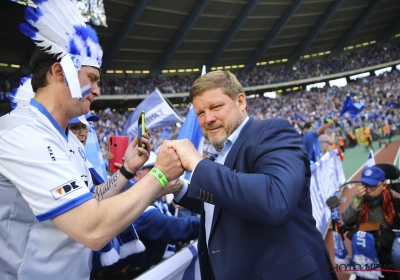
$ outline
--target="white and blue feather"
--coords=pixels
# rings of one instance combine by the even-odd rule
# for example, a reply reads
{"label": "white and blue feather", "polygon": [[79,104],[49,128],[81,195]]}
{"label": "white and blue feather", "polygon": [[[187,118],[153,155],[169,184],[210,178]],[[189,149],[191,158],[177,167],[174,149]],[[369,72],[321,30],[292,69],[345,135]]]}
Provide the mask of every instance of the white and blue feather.
{"label": "white and blue feather", "polygon": [[34,97],[35,93],[33,91],[31,84],[31,79],[32,75],[29,76],[21,78],[20,82],[19,83],[19,87],[12,90],[12,91],[9,95],[9,99],[11,104],[12,110],[16,108],[17,106],[21,106],[29,104],[30,100]]}
{"label": "white and blue feather", "polygon": [[77,72],[80,70],[82,65],[91,66],[100,69],[103,52],[99,43],[97,35],[94,29],[85,23],[83,18],[74,3],[69,0],[33,0],[37,8],[27,7],[24,14],[27,23],[21,23],[19,26],[21,32],[32,39],[38,47],[44,48],[47,53],[57,55],[57,59],[61,59],[61,63],[72,97],[77,98],[82,98]]}

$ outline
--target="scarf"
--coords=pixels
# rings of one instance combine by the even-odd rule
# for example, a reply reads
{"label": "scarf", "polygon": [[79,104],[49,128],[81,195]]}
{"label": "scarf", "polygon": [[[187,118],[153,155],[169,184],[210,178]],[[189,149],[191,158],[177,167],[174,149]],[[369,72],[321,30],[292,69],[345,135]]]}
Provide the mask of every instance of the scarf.
{"label": "scarf", "polygon": [[[352,238],[353,264],[354,268],[356,271],[356,275],[364,279],[378,279],[383,277],[381,271],[373,269],[380,269],[380,264],[378,258],[377,252],[375,248],[375,242],[374,238],[372,234],[367,232],[358,231]],[[366,271],[369,269],[373,271]]]}
{"label": "scarf", "polygon": [[383,191],[381,195],[375,198],[366,198],[365,202],[362,204],[357,224],[364,223],[368,222],[368,218],[371,206],[373,207],[378,206],[380,202],[381,203],[384,217],[388,225],[391,226],[393,225],[395,216],[395,212],[392,200],[392,196],[390,190],[390,185],[386,184],[386,188]]}
{"label": "scarf", "polygon": [[331,208],[331,220],[333,232],[334,245],[335,257],[335,263],[339,265],[342,264],[349,265],[351,261],[351,259],[346,246],[341,228],[340,221],[340,211],[338,206],[334,206],[336,207]]}

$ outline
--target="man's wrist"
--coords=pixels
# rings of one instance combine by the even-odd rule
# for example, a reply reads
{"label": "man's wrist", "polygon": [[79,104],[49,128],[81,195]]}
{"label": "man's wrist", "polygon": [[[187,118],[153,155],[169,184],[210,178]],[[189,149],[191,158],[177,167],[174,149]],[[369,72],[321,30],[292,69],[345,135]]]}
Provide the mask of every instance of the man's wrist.
{"label": "man's wrist", "polygon": [[168,183],[168,180],[164,174],[160,169],[153,167],[150,171],[149,173],[152,174],[160,183],[163,190]]}
{"label": "man's wrist", "polygon": [[189,166],[189,170],[187,171],[192,172],[193,172],[198,163],[202,160],[203,160],[203,158],[199,158],[197,159],[192,161]]}
{"label": "man's wrist", "polygon": [[132,172],[126,169],[124,165],[122,165],[121,169],[120,167],[120,172],[125,178],[129,180],[133,178],[136,174],[136,172]]}
{"label": "man's wrist", "polygon": [[358,196],[354,196],[353,201],[356,202],[354,203],[358,205],[361,204],[362,198],[360,199],[356,197]]}
{"label": "man's wrist", "polygon": [[182,190],[184,185],[184,181],[183,180],[179,180],[179,186],[177,190],[173,193],[175,198],[176,197],[180,194],[180,193]]}
{"label": "man's wrist", "polygon": [[183,179],[182,181],[183,185],[181,190],[178,193],[178,191],[174,193],[174,200],[177,202],[179,202],[185,194],[186,193],[188,188],[188,184],[189,182],[187,180]]}

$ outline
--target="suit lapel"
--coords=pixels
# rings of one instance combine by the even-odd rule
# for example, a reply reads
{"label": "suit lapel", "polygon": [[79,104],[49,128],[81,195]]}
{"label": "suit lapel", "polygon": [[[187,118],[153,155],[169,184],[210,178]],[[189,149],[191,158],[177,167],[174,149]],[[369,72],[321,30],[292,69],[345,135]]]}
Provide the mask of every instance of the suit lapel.
{"label": "suit lapel", "polygon": [[232,169],[233,168],[237,158],[239,150],[245,141],[248,134],[248,130],[253,122],[253,120],[251,117],[243,128],[234,144],[228,154],[226,159],[224,163],[224,165]]}
{"label": "suit lapel", "polygon": [[[243,128],[234,144],[229,152],[227,157],[224,163],[225,166],[232,169],[235,163],[240,149],[247,137],[249,129],[254,121],[251,117]],[[221,210],[220,206],[215,205],[213,216],[212,225],[211,223],[210,238],[212,233],[212,232]]]}

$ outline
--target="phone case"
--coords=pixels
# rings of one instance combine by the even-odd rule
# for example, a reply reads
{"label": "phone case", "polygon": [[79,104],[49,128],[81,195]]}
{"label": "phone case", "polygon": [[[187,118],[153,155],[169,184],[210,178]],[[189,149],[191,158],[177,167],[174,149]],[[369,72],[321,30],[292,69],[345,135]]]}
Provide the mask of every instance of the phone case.
{"label": "phone case", "polygon": [[[141,142],[141,138],[142,138],[145,132],[145,113],[146,112],[142,111],[140,117],[138,119],[138,134],[139,138],[138,142],[138,146],[141,146],[142,148],[146,148],[146,145]],[[141,155],[140,151],[139,153],[139,157]]]}
{"label": "phone case", "polygon": [[129,143],[129,139],[128,136],[110,136],[108,139],[109,153],[111,153],[111,157],[109,159],[109,168],[111,172],[115,172],[119,170],[120,169],[115,166],[114,167],[114,163],[119,163],[123,164],[123,160],[122,159],[124,155]]}

